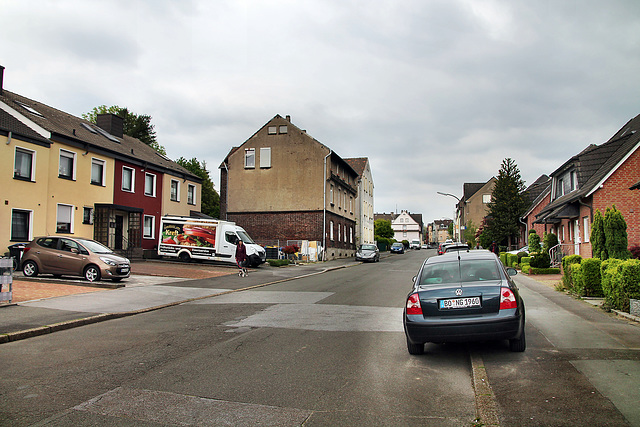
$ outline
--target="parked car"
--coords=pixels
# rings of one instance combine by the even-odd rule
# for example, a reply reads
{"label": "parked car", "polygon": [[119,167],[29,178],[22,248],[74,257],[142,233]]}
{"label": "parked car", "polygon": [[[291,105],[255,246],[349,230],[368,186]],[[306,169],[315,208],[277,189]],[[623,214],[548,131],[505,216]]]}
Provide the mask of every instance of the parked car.
{"label": "parked car", "polygon": [[398,242],[391,244],[390,252],[393,253],[405,254],[404,253],[404,246],[402,243]]}
{"label": "parked car", "polygon": [[430,245],[426,244],[422,244],[421,247],[421,249],[431,249]]}
{"label": "parked car", "polygon": [[452,244],[452,242],[446,243],[440,243],[438,247],[438,255],[441,255],[445,253],[446,247]]}
{"label": "parked car", "polygon": [[378,247],[374,244],[363,244],[357,249],[355,257],[357,261],[362,261],[379,262],[379,251]]}
{"label": "parked car", "polygon": [[453,251],[468,251],[470,247],[466,244],[458,242],[459,243],[450,243],[443,246],[443,253],[445,253]]}
{"label": "parked car", "polygon": [[410,242],[409,248],[412,249],[420,250],[421,249],[421,245],[419,240],[417,239],[415,239]]}
{"label": "parked car", "polygon": [[126,258],[117,255],[112,250],[98,242],[89,239],[79,238],[49,236],[47,237],[39,237],[30,242],[24,249],[21,263],[24,275],[28,277],[34,277],[40,274],[51,274],[55,276],[83,276],[87,280],[91,282],[97,281],[103,278],[117,282],[130,276],[130,261]]}
{"label": "parked car", "polygon": [[529,250],[528,246],[525,246],[521,248],[516,250],[509,251],[506,253],[514,254],[518,254],[520,252],[524,252],[529,253]]}
{"label": "parked car", "polygon": [[414,279],[413,287],[406,300],[403,320],[409,354],[423,354],[424,344],[428,342],[440,343],[497,340],[509,340],[510,351],[521,352],[526,349],[525,328],[525,306],[517,287],[510,276],[518,273],[514,268],[505,269],[497,256],[489,251],[471,251],[447,253],[439,257],[430,257],[422,265]]}

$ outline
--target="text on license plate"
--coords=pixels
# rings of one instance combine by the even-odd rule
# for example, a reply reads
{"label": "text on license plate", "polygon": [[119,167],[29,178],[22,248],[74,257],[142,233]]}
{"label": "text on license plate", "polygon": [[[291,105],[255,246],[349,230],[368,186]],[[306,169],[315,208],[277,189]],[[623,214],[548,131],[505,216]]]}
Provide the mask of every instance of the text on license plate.
{"label": "text on license plate", "polygon": [[452,309],[463,308],[480,307],[481,305],[480,297],[469,297],[465,298],[445,299],[439,301],[439,305],[440,309]]}

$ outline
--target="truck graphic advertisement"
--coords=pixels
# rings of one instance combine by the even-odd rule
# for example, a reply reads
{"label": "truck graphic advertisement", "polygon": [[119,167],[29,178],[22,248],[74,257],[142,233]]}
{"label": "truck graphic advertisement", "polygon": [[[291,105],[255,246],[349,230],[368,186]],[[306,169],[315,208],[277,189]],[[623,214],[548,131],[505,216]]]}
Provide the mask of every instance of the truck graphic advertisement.
{"label": "truck graphic advertisement", "polygon": [[187,246],[193,255],[208,256],[215,256],[216,250],[216,225],[193,222],[180,223],[162,222],[160,250],[164,253],[178,253],[179,249]]}

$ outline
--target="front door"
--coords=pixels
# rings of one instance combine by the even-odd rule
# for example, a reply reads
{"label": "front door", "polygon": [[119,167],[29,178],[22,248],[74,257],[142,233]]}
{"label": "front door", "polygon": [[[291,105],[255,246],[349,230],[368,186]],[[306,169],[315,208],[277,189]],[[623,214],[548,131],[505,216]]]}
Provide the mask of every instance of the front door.
{"label": "front door", "polygon": [[123,216],[119,215],[115,215],[115,249],[118,250],[122,250],[123,248],[123,228],[124,220]]}
{"label": "front door", "polygon": [[579,255],[580,253],[580,236],[579,221],[575,219],[574,224],[574,254]]}

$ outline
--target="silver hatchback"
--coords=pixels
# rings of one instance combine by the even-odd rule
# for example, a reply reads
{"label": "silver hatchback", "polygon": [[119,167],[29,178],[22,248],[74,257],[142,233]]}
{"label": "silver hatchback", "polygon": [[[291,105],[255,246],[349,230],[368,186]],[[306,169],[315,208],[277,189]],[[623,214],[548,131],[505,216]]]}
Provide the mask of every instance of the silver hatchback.
{"label": "silver hatchback", "polygon": [[91,282],[97,281],[103,278],[117,282],[130,276],[130,263],[128,259],[115,254],[112,250],[98,242],[89,239],[52,236],[36,238],[25,247],[21,261],[23,273],[26,277],[34,277],[40,274],[51,274],[57,277],[68,275],[73,276],[82,276],[87,280]]}

